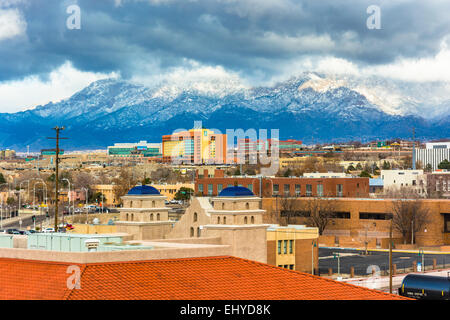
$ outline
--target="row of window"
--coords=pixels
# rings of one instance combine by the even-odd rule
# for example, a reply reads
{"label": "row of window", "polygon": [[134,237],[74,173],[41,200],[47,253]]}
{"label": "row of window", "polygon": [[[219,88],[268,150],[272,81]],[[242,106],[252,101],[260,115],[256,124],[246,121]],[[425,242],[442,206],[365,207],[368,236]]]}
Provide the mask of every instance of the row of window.
{"label": "row of window", "polygon": [[[218,216],[217,219],[217,224],[221,224],[221,220],[222,222],[222,224],[226,224],[226,217],[225,215],[222,219],[222,221],[220,216]],[[254,224],[255,222],[254,216],[251,216],[250,219],[250,224]],[[248,224],[248,218],[246,215],[244,218],[244,224]]]}
{"label": "row of window", "polygon": [[[388,213],[381,213],[363,212],[359,212],[359,219],[385,220],[389,220],[392,216],[392,214]],[[311,215],[312,214],[308,211],[291,211],[283,210],[279,213],[281,217],[310,217]],[[350,212],[339,212],[337,211],[330,214],[330,218],[343,219],[349,219],[352,217],[351,216]]]}
{"label": "row of window", "polygon": [[[291,195],[291,185],[289,184],[284,184],[283,187],[283,193],[286,197],[287,196]],[[343,184],[337,184],[336,187],[336,196],[338,196],[342,197],[343,195]],[[306,184],[306,188],[305,193],[306,196],[312,196],[313,192],[312,189],[313,189],[311,184]],[[324,189],[322,184],[317,184],[317,196],[324,196]],[[295,184],[294,191],[295,189],[295,196],[300,196],[301,194],[301,185],[299,184]],[[280,193],[280,186],[277,184],[273,184],[273,194],[275,195],[279,195]]]}
{"label": "row of window", "polygon": [[294,265],[292,264],[288,264],[290,265],[279,265],[277,266],[283,268],[287,269],[294,270]]}
{"label": "row of window", "polygon": [[[126,221],[134,221],[134,215],[133,213],[129,214],[127,212],[126,217]],[[152,212],[150,215],[150,221],[154,221],[154,215]],[[156,220],[159,221],[160,221],[160,215],[158,212],[156,215]]]}
{"label": "row of window", "polygon": [[[207,187],[207,193],[208,195],[212,195],[214,194],[213,189],[213,184],[208,184]],[[223,184],[217,184],[217,194],[218,194],[222,191],[224,187]],[[202,193],[204,192],[204,188],[203,184],[198,184],[198,190],[201,194]],[[248,189],[253,192],[253,185],[251,184],[249,184],[244,187],[248,188]],[[233,187],[233,185],[232,184],[228,184],[227,187]],[[241,184],[237,185],[242,187],[245,186]]]}
{"label": "row of window", "polygon": [[288,254],[288,244],[289,246],[289,254],[293,254],[293,249],[294,251],[293,245],[294,247],[294,241],[292,240],[278,240],[278,254]]}

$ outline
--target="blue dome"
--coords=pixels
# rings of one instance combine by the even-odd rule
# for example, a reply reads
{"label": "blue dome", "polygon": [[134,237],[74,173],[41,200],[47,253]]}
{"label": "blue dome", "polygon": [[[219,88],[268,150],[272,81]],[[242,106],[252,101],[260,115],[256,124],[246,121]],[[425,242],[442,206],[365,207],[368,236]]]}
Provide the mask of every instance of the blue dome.
{"label": "blue dome", "polygon": [[251,191],[247,188],[239,186],[234,186],[232,187],[228,187],[222,190],[219,194],[220,197],[227,197],[254,196],[253,192]]}
{"label": "blue dome", "polygon": [[128,195],[160,195],[160,192],[155,188],[151,186],[144,185],[142,186],[137,186],[132,188],[127,194]]}

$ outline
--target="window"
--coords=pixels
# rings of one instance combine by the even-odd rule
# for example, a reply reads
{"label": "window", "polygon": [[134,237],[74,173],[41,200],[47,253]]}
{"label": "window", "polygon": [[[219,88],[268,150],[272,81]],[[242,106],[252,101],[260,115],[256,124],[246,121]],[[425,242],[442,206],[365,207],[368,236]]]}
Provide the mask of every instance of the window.
{"label": "window", "polygon": [[340,219],[350,219],[350,212],[334,212],[334,217]]}
{"label": "window", "polygon": [[341,184],[337,184],[336,189],[336,196],[339,197],[343,197],[343,185]]}
{"label": "window", "polygon": [[289,196],[290,194],[290,185],[288,184],[284,184],[284,194],[285,196]]}
{"label": "window", "polygon": [[155,201],[152,201],[152,206],[154,209],[155,205]]}
{"label": "window", "polygon": [[157,213],[157,221],[160,221],[160,215],[161,214]]}
{"label": "window", "polygon": [[301,186],[300,184],[296,184],[295,187],[295,194],[296,196],[300,196],[301,192]]}
{"label": "window", "polygon": [[223,189],[223,184],[218,184],[217,187],[218,195]]}
{"label": "window", "polygon": [[307,184],[306,187],[306,196],[311,196],[312,194],[312,186],[311,184]]}
{"label": "window", "polygon": [[220,215],[217,219],[217,224],[220,224]]}
{"label": "window", "polygon": [[251,224],[254,224],[255,221],[254,216],[251,216]]}
{"label": "window", "polygon": [[279,186],[278,184],[274,184],[273,187],[273,195],[278,195],[279,193]]}
{"label": "window", "polygon": [[198,187],[198,191],[203,194],[203,184],[199,184]]}
{"label": "window", "polygon": [[150,221],[153,221],[154,219],[153,213],[151,214],[150,215]]}
{"label": "window", "polygon": [[212,184],[208,184],[208,195],[210,195],[210,197],[213,193],[213,185]]}
{"label": "window", "polygon": [[445,215],[444,213],[444,232],[446,233],[450,233],[450,213],[446,213]]}
{"label": "window", "polygon": [[246,210],[249,210],[249,203],[246,203],[245,206]]}
{"label": "window", "polygon": [[133,201],[130,201],[130,208],[134,207],[133,206]]}
{"label": "window", "polygon": [[247,224],[248,223],[248,219],[246,215],[244,218],[244,224]]}
{"label": "window", "polygon": [[289,240],[289,253],[292,254],[293,252],[293,240]]}
{"label": "window", "polygon": [[317,187],[317,196],[321,197],[322,195],[323,197],[323,186],[322,184],[318,184]]}
{"label": "window", "polygon": [[190,229],[190,236],[193,237],[194,237],[194,229],[192,226]]}
{"label": "window", "polygon": [[131,214],[131,221],[134,221],[134,214]]}
{"label": "window", "polygon": [[278,254],[281,254],[282,240],[278,240]]}
{"label": "window", "polygon": [[360,212],[359,215],[359,219],[364,219],[383,220],[388,220],[391,218],[391,214],[387,213],[378,213],[364,212]]}
{"label": "window", "polygon": [[292,263],[290,266],[289,264],[289,269],[292,270],[294,269],[294,265]]}
{"label": "window", "polygon": [[222,203],[222,210],[226,209],[225,208],[225,203]]}
{"label": "window", "polygon": [[223,217],[223,224],[226,224],[226,217]]}
{"label": "window", "polygon": [[194,212],[193,219],[194,222],[197,222],[197,219],[198,217],[196,212]]}
{"label": "window", "polygon": [[284,240],[284,251],[283,249],[284,254],[287,254],[287,249],[288,241],[286,240]]}
{"label": "window", "polygon": [[129,214],[127,212],[126,216],[126,220],[127,222],[129,218]]}
{"label": "window", "polygon": [[197,237],[200,237],[200,227],[197,227]]}

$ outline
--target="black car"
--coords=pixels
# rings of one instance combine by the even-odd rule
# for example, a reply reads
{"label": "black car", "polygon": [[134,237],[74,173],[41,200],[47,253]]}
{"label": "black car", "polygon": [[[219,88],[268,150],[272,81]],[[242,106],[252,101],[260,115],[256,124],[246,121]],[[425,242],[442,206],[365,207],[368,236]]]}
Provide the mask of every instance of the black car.
{"label": "black car", "polygon": [[19,230],[14,228],[9,228],[11,229],[7,229],[6,232],[8,234],[20,234],[20,231]]}

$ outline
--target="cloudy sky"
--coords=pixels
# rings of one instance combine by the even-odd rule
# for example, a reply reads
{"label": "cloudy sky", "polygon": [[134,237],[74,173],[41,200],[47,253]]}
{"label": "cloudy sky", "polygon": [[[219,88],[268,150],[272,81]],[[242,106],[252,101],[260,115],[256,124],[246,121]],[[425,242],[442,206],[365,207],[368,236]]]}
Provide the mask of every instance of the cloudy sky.
{"label": "cloudy sky", "polygon": [[[343,0],[90,0],[0,0],[0,112],[13,112],[65,98],[96,80],[110,77],[127,79],[149,84],[164,80],[191,80],[226,81],[248,86],[265,84],[286,79],[304,71],[314,71],[363,75],[376,75],[409,81],[450,81],[450,0],[411,1],[405,0],[357,0],[353,1]],[[366,11],[371,4],[380,7],[381,29],[367,28],[367,19],[372,15]],[[80,29],[69,29],[66,22],[73,17],[66,9],[75,3],[80,9]]]}

